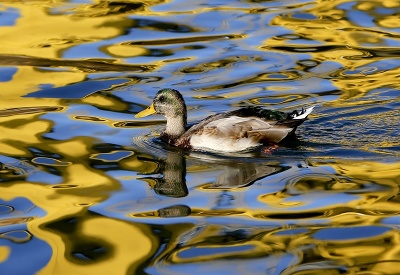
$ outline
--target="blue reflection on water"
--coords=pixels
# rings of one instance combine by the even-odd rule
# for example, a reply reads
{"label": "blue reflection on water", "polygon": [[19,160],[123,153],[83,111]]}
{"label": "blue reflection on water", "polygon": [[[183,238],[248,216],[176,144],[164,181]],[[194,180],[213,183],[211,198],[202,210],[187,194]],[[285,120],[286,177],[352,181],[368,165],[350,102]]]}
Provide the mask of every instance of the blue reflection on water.
{"label": "blue reflection on water", "polygon": [[[398,29],[379,26],[379,14],[396,14],[398,8],[378,8],[361,11],[357,1],[332,7],[345,13],[341,20],[351,19],[349,26],[357,36],[357,26],[373,26],[369,30],[364,28],[359,37],[375,36],[377,49],[359,49],[372,55],[355,54],[353,63],[342,62],[353,53],[336,62],[333,53],[338,47],[322,49],[325,41],[312,38],[304,23],[313,20],[317,29],[319,17],[310,11],[318,2],[289,0],[285,1],[222,1],[197,4],[195,14],[184,0],[145,6],[151,11],[172,11],[172,15],[143,16],[132,13],[119,22],[111,15],[108,27],[118,30],[116,36],[93,42],[74,43],[61,51],[62,58],[74,59],[105,58],[104,62],[132,64],[139,62],[162,63],[157,71],[136,75],[115,72],[89,73],[83,82],[57,88],[45,83],[26,97],[74,99],[61,102],[66,105],[65,112],[42,114],[39,119],[50,120],[54,126],[40,137],[62,141],[75,140],[83,141],[92,152],[85,158],[72,161],[88,163],[95,170],[121,183],[121,189],[113,191],[107,199],[95,203],[89,210],[105,216],[145,226],[164,225],[180,227],[181,223],[220,227],[228,225],[240,229],[262,230],[261,226],[277,227],[275,236],[295,238],[299,235],[311,235],[314,239],[328,241],[349,241],[383,236],[392,230],[389,226],[369,226],[318,228],[332,226],[331,215],[350,214],[359,209],[341,209],[373,193],[386,192],[392,199],[397,189],[379,187],[377,182],[365,183],[353,189],[321,190],[318,185],[303,185],[305,189],[287,182],[292,178],[309,174],[317,179],[311,168],[294,168],[267,178],[258,178],[252,186],[237,190],[200,190],[202,185],[215,182],[225,167],[205,163],[202,171],[189,171],[185,178],[190,194],[182,198],[163,196],[152,187],[149,178],[160,179],[160,171],[148,172],[142,176],[136,169],[137,165],[144,165],[140,159],[132,160],[133,166],[124,167],[124,160],[136,151],[120,147],[133,146],[132,137],[155,130],[161,118],[145,118],[138,124],[124,128],[115,126],[114,122],[133,121],[132,115],[150,102],[157,89],[165,86],[182,88],[189,108],[189,120],[193,122],[213,112],[226,111],[243,105],[256,104],[285,108],[322,102],[312,117],[299,131],[305,137],[300,149],[287,150],[281,149],[270,158],[286,166],[288,154],[303,159],[324,156],[354,157],[358,159],[369,155],[375,162],[377,153],[359,149],[375,140],[386,139],[389,145],[378,143],[374,145],[398,155],[400,146],[395,146],[399,133],[397,115],[399,93],[395,80],[389,88],[371,88],[366,85],[367,93],[346,99],[346,86],[334,85],[342,80],[374,81],[373,76],[392,70],[395,75],[399,61],[396,50],[388,51],[378,48],[398,45]],[[28,226],[24,218],[41,217],[45,214],[28,200],[19,198],[4,202],[0,208],[2,222],[11,221],[15,222],[1,227],[3,233],[0,245],[11,248],[10,258],[0,266],[1,270],[14,270],[13,274],[39,271],[49,258],[49,246],[34,236],[23,245],[15,243],[10,239],[24,239]],[[170,265],[144,268],[152,274],[172,272],[207,274],[238,273],[244,269],[248,274],[283,273],[302,260],[292,249],[302,250],[301,243],[292,245],[278,254],[257,258]],[[29,148],[30,155],[24,157],[24,161],[36,155],[35,168],[13,159],[0,159],[4,163],[12,163],[16,173],[2,174],[5,184],[9,184],[9,179],[24,180],[32,184],[55,184],[65,180],[56,170],[45,172],[57,159],[51,159],[53,153]],[[193,248],[180,254],[185,260],[199,256],[249,252],[254,246],[226,247],[221,241],[216,248]],[[97,91],[101,98],[106,90],[110,98],[122,100],[118,103],[98,107],[82,103],[81,98]],[[108,47],[122,44],[140,48],[145,51],[137,56],[117,57],[108,51]],[[8,8],[2,15],[2,26],[16,24],[19,13],[18,9]],[[310,268],[326,268],[330,259],[317,255],[314,259],[306,255]],[[277,17],[295,19],[304,31],[285,25],[270,24]],[[11,81],[16,72],[16,67],[1,67],[0,82]],[[161,216],[161,212],[191,208],[191,215],[179,217]],[[63,14],[74,14],[73,3],[93,4],[93,1],[68,1],[61,9]],[[387,216],[376,222],[396,227],[399,223],[398,218]],[[130,84],[130,77],[141,80],[122,92],[113,87]],[[330,106],[339,96],[344,98],[339,104],[358,103],[351,106]],[[273,48],[267,42],[277,39],[285,49]],[[42,71],[71,71],[67,68],[33,68]],[[336,175],[335,169],[326,165],[323,175]],[[304,225],[308,227],[285,230],[281,228]],[[323,33],[338,28],[324,25]],[[223,11],[212,10],[220,6],[230,6]],[[78,195],[80,191],[78,186],[70,193]],[[273,203],[266,195],[278,200],[278,205]],[[164,28],[160,28],[160,16],[165,22]],[[97,147],[100,142],[104,151],[99,152]],[[230,34],[236,34],[242,38],[224,36]],[[184,40],[171,43],[170,38]],[[170,246],[166,242],[159,252]],[[359,212],[364,216],[378,214]],[[170,229],[166,227],[163,233],[167,235]],[[101,1],[105,4],[122,2]],[[218,37],[207,40],[206,35]],[[114,153],[106,151],[108,145]],[[127,25],[117,26],[126,20]],[[120,103],[129,107],[115,106]],[[366,45],[351,45],[356,48]],[[358,183],[356,178],[348,180]]]}
{"label": "blue reflection on water", "polygon": [[322,229],[312,235],[316,239],[328,241],[338,241],[353,240],[377,237],[386,233],[392,230],[392,228],[384,226],[353,226],[355,227],[350,227],[332,228]]}
{"label": "blue reflection on water", "polygon": [[15,67],[0,67],[0,82],[6,82],[11,80],[13,76],[17,71],[18,69]]}
{"label": "blue reflection on water", "polygon": [[116,79],[112,80],[90,80],[66,86],[54,88],[46,88],[42,85],[40,90],[26,95],[26,97],[63,98],[82,98],[92,93],[106,89],[113,85],[122,84],[128,81],[125,79]]}
{"label": "blue reflection on water", "polygon": [[12,211],[7,211],[0,214],[0,220],[2,225],[0,228],[0,247],[6,247],[9,251],[7,260],[0,262],[0,274],[34,274],[45,266],[49,261],[52,255],[52,250],[49,244],[33,235],[29,231],[27,223],[29,219],[34,218],[43,217],[46,213],[41,209],[35,206],[32,202],[25,198],[16,198],[10,201],[0,200],[0,205],[6,208],[8,205]]}
{"label": "blue reflection on water", "polygon": [[[16,21],[20,16],[19,9],[9,7],[5,9],[5,11],[0,12],[1,20],[0,26],[14,26]],[[0,7],[4,8],[3,7],[3,5],[0,5]]]}
{"label": "blue reflection on water", "polygon": [[[9,206],[12,211],[7,212],[1,211],[4,213],[0,213],[0,218],[2,219],[19,218],[40,217],[45,216],[46,212],[35,205],[29,200],[23,197],[19,197],[12,200],[7,201],[5,200],[0,200],[0,205],[4,207]],[[0,229],[4,229],[4,225],[3,227]]]}
{"label": "blue reflection on water", "polygon": [[179,256],[183,258],[191,258],[205,256],[215,254],[231,253],[235,253],[246,252],[246,251],[255,249],[256,248],[252,245],[244,245],[240,246],[236,246],[216,247],[211,248],[207,247],[193,247],[189,249],[187,249],[179,253]]}

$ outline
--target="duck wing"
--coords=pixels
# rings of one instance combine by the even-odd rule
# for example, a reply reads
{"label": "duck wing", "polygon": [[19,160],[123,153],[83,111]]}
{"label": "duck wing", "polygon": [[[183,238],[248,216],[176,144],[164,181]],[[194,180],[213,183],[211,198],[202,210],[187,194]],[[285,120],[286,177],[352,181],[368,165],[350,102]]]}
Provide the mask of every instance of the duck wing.
{"label": "duck wing", "polygon": [[300,125],[306,120],[308,116],[313,110],[316,106],[312,106],[312,107],[298,111],[296,110],[290,113],[286,113],[278,111],[272,110],[263,109],[259,107],[250,107],[252,112],[259,118],[270,123],[274,126],[270,128],[259,128],[249,131],[248,135],[263,143],[267,142],[271,142],[278,143],[286,137],[294,132],[297,128]]}
{"label": "duck wing", "polygon": [[193,126],[180,137],[176,142],[176,146],[190,148],[191,146],[202,147],[211,147],[215,150],[229,150],[220,146],[236,147],[232,150],[239,151],[241,147],[244,150],[249,147],[257,147],[260,143],[271,142],[278,143],[295,130],[297,126],[304,122],[308,115],[313,110],[303,110],[299,112],[295,111],[289,114],[279,111],[265,109],[258,107],[245,107],[237,110],[210,116]]}

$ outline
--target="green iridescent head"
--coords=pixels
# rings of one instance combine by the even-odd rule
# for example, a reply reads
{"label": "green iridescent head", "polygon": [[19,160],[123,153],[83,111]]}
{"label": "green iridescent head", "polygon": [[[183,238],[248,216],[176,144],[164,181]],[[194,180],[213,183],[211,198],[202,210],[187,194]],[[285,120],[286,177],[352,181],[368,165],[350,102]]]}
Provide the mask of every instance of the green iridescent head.
{"label": "green iridescent head", "polygon": [[144,117],[155,113],[160,114],[168,118],[178,117],[182,117],[186,118],[186,112],[187,112],[185,103],[183,98],[181,94],[176,90],[167,88],[168,89],[163,89],[159,90],[154,99],[152,103],[149,107],[135,115],[136,118]]}

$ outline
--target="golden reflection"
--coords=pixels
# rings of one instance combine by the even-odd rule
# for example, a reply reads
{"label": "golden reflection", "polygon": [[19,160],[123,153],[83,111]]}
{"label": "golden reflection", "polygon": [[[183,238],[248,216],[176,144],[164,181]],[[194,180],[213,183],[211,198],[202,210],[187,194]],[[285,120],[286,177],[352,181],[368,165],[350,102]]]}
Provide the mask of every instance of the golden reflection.
{"label": "golden reflection", "polygon": [[[342,144],[370,152],[380,151],[377,147],[396,147],[398,113],[396,109],[375,114],[357,114],[369,106],[396,103],[400,66],[396,66],[398,49],[389,41],[396,38],[399,23],[394,13],[379,13],[380,8],[399,8],[399,1],[318,1],[283,6],[278,10],[271,1],[244,1],[233,4],[211,6],[201,5],[189,10],[182,4],[153,7],[170,1],[93,1],[8,1],[0,4],[0,9],[15,8],[16,17],[11,24],[0,26],[0,65],[11,72],[0,81],[2,96],[0,103],[0,157],[15,157],[15,163],[1,163],[0,191],[4,216],[0,220],[1,228],[22,226],[0,234],[0,240],[21,244],[36,239],[51,245],[51,259],[42,265],[38,274],[103,274],[176,273],[177,268],[186,273],[194,264],[212,269],[212,264],[239,267],[235,271],[241,271],[260,262],[263,270],[283,274],[383,272],[394,275],[398,264],[400,236],[397,231],[399,208],[400,162],[313,158],[313,154],[330,147],[316,148],[311,137],[305,141],[310,151],[300,149],[269,156],[243,156],[239,158],[200,156],[156,148],[154,152],[132,149],[140,137],[127,146],[96,138],[97,128],[129,135],[138,128],[157,125],[161,121],[126,121],[124,116],[134,113],[136,106],[148,100],[142,85],[177,84],[191,86],[193,99],[216,102],[228,98],[231,105],[280,103],[290,105],[311,99],[315,92],[293,95],[307,78],[319,78],[336,87],[325,103],[328,113],[316,115],[322,120],[332,112],[339,116],[333,121],[343,127]],[[122,80],[72,100],[23,97],[45,89],[41,87],[62,88],[96,80]],[[56,139],[54,132],[63,123],[58,116],[69,121],[63,131],[68,132],[81,123],[95,127],[88,135]],[[221,15],[235,12],[214,29],[201,22],[210,10]],[[363,135],[359,129],[367,128],[366,122],[393,130],[388,138],[379,134]],[[12,247],[3,244],[0,248],[0,263],[14,262]],[[24,198],[33,205],[28,211],[14,210],[10,201]],[[351,19],[360,14],[373,18],[374,27],[366,27]],[[350,130],[343,122],[349,111],[331,108],[353,106]],[[383,87],[393,93],[378,99],[373,93]],[[254,22],[245,22],[254,15],[263,19],[261,31]],[[133,60],[157,60],[144,65],[124,64]],[[74,114],[64,113],[73,105],[80,105]],[[118,89],[129,86],[132,91],[120,95]],[[216,55],[203,58],[201,48]],[[137,30],[161,35],[136,35]],[[346,138],[354,134],[358,142],[353,143]],[[302,154],[309,156],[304,167],[298,164],[305,159]],[[89,105],[99,112],[83,111]],[[167,73],[155,70],[168,66]],[[283,69],[289,60],[294,66]],[[59,112],[52,121],[50,112]],[[245,29],[235,28],[244,22]],[[329,131],[321,139],[328,140]],[[240,73],[251,71],[248,77]],[[230,83],[219,83],[232,78]],[[203,84],[211,79],[209,86]]]}
{"label": "golden reflection", "polygon": [[[61,53],[72,46],[79,44],[83,42],[97,41],[120,35],[121,31],[117,24],[122,25],[125,20],[125,26],[129,25],[129,21],[118,15],[107,17],[87,17],[78,21],[72,16],[66,16],[63,14],[51,14],[51,6],[44,5],[25,4],[21,2],[6,3],[8,7],[12,7],[17,9],[20,15],[14,26],[3,26],[0,29],[0,37],[3,42],[0,46],[0,52],[4,54],[21,54],[22,49],[25,55],[49,58],[62,58]],[[54,3],[52,6],[58,6]]]}
{"label": "golden reflection", "polygon": [[107,47],[107,50],[112,56],[125,57],[141,56],[142,55],[148,54],[148,50],[142,47],[127,45],[112,45],[114,46]]}
{"label": "golden reflection", "polygon": [[386,189],[377,190],[371,195],[365,194],[359,202],[348,204],[357,209],[365,209],[377,213],[381,210],[382,214],[387,212],[400,213],[400,208],[396,207],[398,203],[396,199],[399,192],[400,176],[400,163],[396,162],[397,163],[371,162],[372,161],[358,162],[343,161],[340,163],[334,163],[330,165],[340,174],[353,179],[358,179],[371,181],[384,187]]}
{"label": "golden reflection", "polygon": [[[75,72],[45,71],[38,70],[37,68],[25,66],[20,66],[22,67],[17,67],[17,72],[13,76],[12,81],[4,82],[0,82],[0,88],[3,92],[3,96],[7,98],[17,98],[39,90],[39,86],[44,83],[50,84],[51,83],[56,87],[62,87],[68,84],[82,82],[85,78],[85,74],[79,74]],[[57,101],[49,99],[43,99],[46,101],[50,101],[57,102]],[[38,103],[42,105],[44,103]]]}
{"label": "golden reflection", "polygon": [[320,251],[320,255],[326,259],[337,260],[347,259],[347,266],[353,267],[355,271],[362,267],[371,272],[377,271],[378,272],[385,270],[385,273],[390,274],[396,274],[395,270],[399,260],[397,259],[399,252],[398,243],[398,234],[389,231],[383,234],[365,240],[357,245],[355,245],[355,240],[341,241],[327,241],[318,247]]}
{"label": "golden reflection", "polygon": [[[0,26],[0,38],[2,42],[0,46],[1,59],[0,65],[13,66],[18,70],[12,75],[12,81],[0,82],[0,87],[3,97],[16,98],[39,90],[41,85],[46,84],[55,87],[63,87],[73,83],[79,83],[86,80],[88,73],[97,70],[115,70],[119,71],[130,70],[140,71],[155,69],[154,65],[143,66],[127,65],[119,65],[117,60],[111,59],[106,62],[100,62],[85,60],[67,60],[64,56],[65,51],[73,47],[104,40],[119,36],[130,26],[132,21],[123,13],[109,14],[103,17],[90,16],[80,17],[57,13],[56,7],[64,5],[63,1],[50,3],[46,0],[42,5],[38,2],[28,4],[13,1],[7,3],[7,8],[14,8],[18,17],[11,26]],[[115,45],[108,47],[109,55],[114,53],[119,57],[128,57],[145,54],[146,50],[138,46]],[[64,70],[40,69],[39,66],[48,67],[64,67]],[[110,10],[117,7],[110,2],[100,2],[110,4]],[[87,10],[87,5],[81,4],[82,10]],[[66,13],[70,13],[67,8]]]}
{"label": "golden reflection", "polygon": [[[334,106],[357,106],[361,104],[357,100],[349,101],[349,99],[360,98],[372,90],[387,86],[397,89],[400,87],[397,79],[400,72],[400,67],[385,69],[376,68],[376,63],[397,50],[386,42],[385,38],[396,34],[389,33],[391,28],[396,28],[398,23],[391,13],[382,14],[378,11],[381,7],[390,8],[399,8],[397,1],[356,1],[342,0],[340,1],[317,1],[313,7],[304,10],[300,13],[309,15],[310,19],[296,17],[296,13],[287,13],[274,17],[270,24],[274,26],[284,26],[294,32],[298,39],[306,39],[310,41],[317,41],[324,44],[316,46],[308,46],[301,43],[297,44],[295,39],[283,39],[279,37],[272,37],[264,41],[262,48],[274,51],[288,50],[294,52],[306,52],[311,55],[313,60],[320,62],[336,61],[344,67],[335,77],[330,77],[332,82],[341,92],[340,99],[324,103]],[[372,16],[377,24],[390,30],[377,30],[357,25],[353,18],[358,10],[368,17]],[[364,68],[373,68],[376,72],[361,73],[353,76],[352,71],[357,70],[364,71]],[[356,3],[351,9],[344,9],[340,6],[347,3]]]}
{"label": "golden reflection", "polygon": [[399,28],[400,26],[400,22],[398,16],[394,15],[392,16],[388,16],[384,18],[377,21],[377,23],[383,27],[388,28]]}
{"label": "golden reflection", "polygon": [[[101,108],[105,108],[109,110],[116,111],[124,111],[130,108],[130,105],[126,102],[115,96],[112,96],[108,94],[102,93],[94,93],[87,96],[82,99],[82,103],[89,104],[89,105]],[[114,122],[113,123],[109,125],[114,125],[115,121],[112,121]],[[108,121],[110,120],[106,120],[104,121]]]}
{"label": "golden reflection", "polygon": [[[344,160],[334,161],[311,159],[307,162],[316,171],[323,171],[328,164],[331,169],[335,169],[335,173],[331,175],[324,173],[312,173],[302,176],[293,177],[287,181],[283,190],[276,192],[258,195],[258,200],[274,208],[269,211],[261,212],[251,211],[246,214],[256,217],[265,218],[275,217],[280,219],[289,218],[313,218],[317,215],[322,215],[330,218],[333,224],[347,224],[351,221],[360,224],[373,224],[378,222],[381,216],[400,214],[400,210],[397,206],[397,195],[399,191],[400,163],[389,163],[366,161],[348,161]],[[331,200],[327,207],[322,201],[312,207],[314,203],[313,198],[327,196],[327,200]],[[344,191],[350,198],[344,202],[336,201],[335,197]],[[315,212],[310,212],[304,208],[309,210],[310,206]]]}
{"label": "golden reflection", "polygon": [[0,131],[3,137],[2,141],[0,144],[0,153],[7,155],[24,155],[28,154],[27,148],[22,145],[29,144],[40,144],[41,142],[40,138],[36,135],[37,133],[46,132],[50,129],[51,123],[47,121],[37,121],[33,120],[30,122],[27,120],[20,121],[22,120],[15,119],[12,123],[6,122],[0,123]]}
{"label": "golden reflection", "polygon": [[97,0],[90,4],[83,4],[78,6],[73,9],[75,17],[98,17],[109,16],[115,14],[130,14],[147,15],[152,13],[149,7],[160,4],[170,2],[167,0],[143,0],[139,2],[131,1],[105,1]]}
{"label": "golden reflection", "polygon": [[[36,235],[46,239],[52,247],[53,253],[51,260],[38,274],[68,274],[93,273],[102,274],[106,273],[113,274],[134,274],[137,268],[154,253],[157,242],[147,227],[142,225],[128,223],[103,217],[89,217],[82,219],[78,217],[78,225],[75,232],[67,232],[59,231],[55,225],[58,221],[55,219],[50,220],[46,223],[36,224],[32,224],[30,230]],[[101,252],[90,251],[90,246]]]}
{"label": "golden reflection", "polygon": [[[104,201],[109,197],[109,192],[121,189],[118,181],[102,172],[92,168],[87,163],[77,163],[83,154],[88,154],[87,145],[79,147],[78,143],[65,141],[66,149],[62,148],[63,142],[57,142],[53,149],[63,153],[66,158],[70,157],[73,161],[67,166],[55,166],[61,175],[62,183],[54,185],[50,185],[37,182],[18,180],[18,178],[11,182],[2,182],[0,188],[2,200],[8,201],[17,198],[24,197],[30,201],[37,207],[46,211],[46,215],[42,217],[34,217],[18,223],[26,223],[29,231],[37,238],[46,240],[52,247],[53,253],[51,260],[38,274],[69,274],[76,272],[81,273],[96,270],[100,273],[106,270],[111,273],[116,271],[124,275],[129,269],[133,272],[143,261],[154,253],[154,246],[155,241],[146,227],[99,217],[85,219],[78,228],[77,236],[80,236],[76,241],[95,239],[107,244],[105,258],[93,261],[90,265],[79,261],[79,251],[75,251],[74,240],[68,238],[68,235],[47,228],[47,224],[52,224],[69,216],[82,217],[82,213],[91,205]],[[7,258],[4,248],[1,256]],[[74,250],[72,259],[68,256]],[[132,250],[133,246],[141,249]],[[119,232],[118,237],[113,233]],[[26,144],[30,141],[25,139]]]}
{"label": "golden reflection", "polygon": [[[178,235],[171,238],[171,245],[154,260],[154,264],[160,268],[167,268],[172,264],[205,263],[211,267],[215,264],[215,259],[228,260],[234,265],[231,259],[237,259],[239,263],[245,259],[261,259],[264,267],[266,261],[270,270],[276,270],[279,265],[279,256],[287,258],[293,253],[298,256],[293,258],[290,266],[280,267],[290,274],[315,274],[329,271],[328,266],[333,271],[340,269],[353,273],[363,270],[381,272],[385,270],[396,270],[398,251],[398,234],[389,227],[382,227],[378,226],[325,228],[316,226],[312,227],[274,227],[253,229],[253,231],[246,231],[239,228],[227,226],[212,225],[192,227],[180,232],[181,236],[191,235],[190,239],[180,239]],[[360,233],[368,231],[367,236],[349,237],[355,233]]]}
{"label": "golden reflection", "polygon": [[90,152],[90,147],[92,144],[96,139],[95,139],[91,137],[79,137],[81,138],[72,139],[62,142],[58,144],[56,143],[51,146],[55,153],[56,152],[62,155],[72,158],[77,158],[81,157],[88,156]]}
{"label": "golden reflection", "polygon": [[335,163],[331,164],[339,173],[345,175],[349,177],[353,177],[370,179],[371,178],[377,180],[378,178],[380,183],[386,183],[395,186],[400,183],[400,177],[399,179],[400,171],[400,163],[396,162],[380,162],[364,161],[360,162],[348,161],[342,161],[339,163]]}
{"label": "golden reflection", "polygon": [[[191,238],[184,242],[184,246],[179,240],[179,236],[174,236],[171,241],[173,244],[179,242],[181,245],[177,246],[172,245],[155,259],[154,260],[156,266],[159,263],[166,265],[175,264],[183,264],[205,262],[209,265],[213,265],[213,261],[218,260],[238,259],[242,260],[247,259],[254,259],[278,255],[277,253],[284,253],[283,249],[288,248],[283,245],[282,239],[269,240],[264,242],[260,240],[261,234],[257,236],[248,236],[238,228],[232,228],[215,225],[200,227],[193,227],[185,230],[187,232],[181,232],[181,236],[189,234]],[[260,233],[264,231],[261,228]]]}
{"label": "golden reflection", "polygon": [[10,254],[10,248],[6,246],[0,246],[0,263],[6,261]]}
{"label": "golden reflection", "polygon": [[[2,164],[0,192],[2,201],[10,201],[21,197],[27,199],[34,205],[34,209],[43,209],[46,213],[43,217],[31,216],[20,218],[3,218],[3,227],[14,224],[26,224],[29,234],[33,234],[35,238],[44,240],[51,245],[53,254],[49,263],[38,274],[68,274],[72,272],[85,273],[89,270],[98,270],[98,274],[107,269],[110,274],[116,270],[122,274],[130,270],[134,271],[145,259],[154,252],[153,244],[155,241],[145,226],[134,225],[105,218],[98,217],[86,220],[78,230],[82,240],[87,238],[102,239],[114,253],[107,255],[107,261],[103,260],[96,261],[89,265],[82,265],[82,262],[66,257],[66,252],[73,250],[74,241],[68,239],[67,235],[47,229],[45,225],[70,216],[81,216],[91,206],[107,200],[112,192],[121,189],[120,182],[99,169],[94,169],[87,160],[92,153],[96,139],[91,137],[75,137],[63,140],[45,139],[43,135],[51,131],[54,122],[40,117],[43,113],[62,110],[58,108],[46,107],[19,107],[19,109],[5,109],[0,111],[0,128],[2,132],[2,138],[0,146],[1,155],[20,156],[27,161],[22,163]],[[46,171],[51,171],[49,180],[55,184],[43,183],[40,174]],[[0,256],[5,262],[10,255],[5,248],[1,247]],[[41,157],[35,157],[34,151],[55,156],[57,158]],[[27,99],[27,103],[36,103],[40,101]],[[132,246],[141,248],[137,251],[132,251]],[[17,101],[15,105],[23,105],[23,101]],[[115,232],[121,233],[116,237]],[[34,176],[39,173],[39,177]]]}
{"label": "golden reflection", "polygon": [[159,165],[157,161],[153,161],[154,159],[150,156],[146,154],[134,154],[134,155],[128,158],[123,159],[119,164],[123,169],[136,171],[140,173],[147,174],[158,170]]}

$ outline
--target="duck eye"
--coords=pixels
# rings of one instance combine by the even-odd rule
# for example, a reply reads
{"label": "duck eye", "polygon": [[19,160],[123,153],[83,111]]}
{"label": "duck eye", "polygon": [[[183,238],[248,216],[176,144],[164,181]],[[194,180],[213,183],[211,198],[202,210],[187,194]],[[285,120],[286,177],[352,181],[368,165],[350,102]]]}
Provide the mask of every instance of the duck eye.
{"label": "duck eye", "polygon": [[159,101],[161,102],[165,101],[165,95],[164,97],[163,95],[159,97]]}

